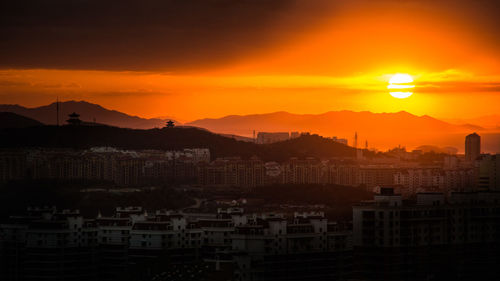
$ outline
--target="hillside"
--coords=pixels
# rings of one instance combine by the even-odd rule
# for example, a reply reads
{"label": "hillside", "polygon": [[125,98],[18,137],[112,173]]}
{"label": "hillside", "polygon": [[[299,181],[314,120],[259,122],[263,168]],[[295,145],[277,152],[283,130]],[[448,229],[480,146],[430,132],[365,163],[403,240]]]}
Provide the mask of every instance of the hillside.
{"label": "hillside", "polygon": [[353,156],[355,152],[352,148],[318,136],[303,136],[299,138],[279,143],[264,145],[260,145],[248,142],[240,141],[196,128],[187,128],[179,127],[167,129],[154,129],[146,130],[132,129],[104,126],[42,126],[44,127],[14,128],[0,130],[0,148],[49,147],[83,149],[98,146],[109,146],[127,149],[159,149],[168,150],[188,148],[209,148],[213,157],[240,156],[244,158],[256,156],[264,160],[284,161],[292,157],[312,157],[325,158],[339,156]]}
{"label": "hillside", "polygon": [[[358,135],[358,146],[364,147],[366,140],[370,148],[375,148],[385,150],[399,145],[414,149],[423,144],[427,144],[441,147],[453,147],[460,152],[464,153],[464,139],[467,134],[477,131],[482,137],[484,152],[500,152],[500,135],[497,130],[491,128],[485,129],[482,123],[473,123],[453,124],[428,116],[417,116],[403,111],[395,113],[381,113],[345,111],[333,111],[322,114],[294,114],[286,112],[279,112],[264,114],[242,115],[232,115],[215,119],[202,119],[184,124],[188,126],[202,128],[237,140],[250,141],[254,131],[259,132],[295,131],[315,133],[327,137],[335,136],[348,139],[350,145],[353,145],[355,131]],[[99,105],[86,102],[69,101],[60,103],[60,124],[64,124],[68,113],[78,112],[84,122],[103,124],[125,128],[142,129],[163,128],[167,119],[156,118],[148,119],[128,115],[114,110],[109,110]],[[34,119],[42,123],[52,125],[56,123],[56,103],[35,108],[28,108],[16,105],[0,105],[0,111],[8,111]],[[484,121],[486,125],[490,125],[495,116],[470,121]]]}
{"label": "hillside", "polygon": [[10,112],[0,112],[0,129],[9,128],[21,128],[37,126],[43,126],[43,124],[35,120]]}
{"label": "hillside", "polygon": [[[73,112],[77,112],[82,120],[86,122],[95,122],[108,125],[126,128],[143,129],[159,128],[164,127],[165,123],[169,119],[159,119],[157,118],[147,119],[129,115],[115,110],[109,110],[99,105],[83,101],[68,101],[64,102],[59,102],[59,108],[60,112],[59,117],[59,124],[65,124],[66,117]],[[7,112],[11,112],[34,119],[45,124],[54,125],[57,123],[56,102],[48,105],[32,108],[28,108],[17,105],[0,105],[0,111]]]}

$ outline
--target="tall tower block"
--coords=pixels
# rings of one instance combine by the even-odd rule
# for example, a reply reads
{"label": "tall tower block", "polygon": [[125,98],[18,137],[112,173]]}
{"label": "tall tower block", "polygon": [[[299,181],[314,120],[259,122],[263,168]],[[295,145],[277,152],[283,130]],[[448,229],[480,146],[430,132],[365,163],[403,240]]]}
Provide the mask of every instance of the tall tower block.
{"label": "tall tower block", "polygon": [[475,161],[480,155],[481,151],[481,137],[476,133],[472,133],[474,134],[467,135],[465,141],[465,160],[469,162]]}

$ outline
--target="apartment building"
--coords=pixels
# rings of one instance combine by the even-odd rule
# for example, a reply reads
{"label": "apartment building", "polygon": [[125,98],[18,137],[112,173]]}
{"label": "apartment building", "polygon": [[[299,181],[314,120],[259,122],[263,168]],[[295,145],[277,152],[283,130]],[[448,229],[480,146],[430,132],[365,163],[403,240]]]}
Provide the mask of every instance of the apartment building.
{"label": "apartment building", "polygon": [[471,280],[480,276],[489,281],[498,273],[495,264],[499,257],[500,220],[500,193],[486,192],[452,193],[448,196],[442,193],[417,193],[415,200],[404,200],[390,188],[382,188],[380,193],[375,196],[374,200],[361,203],[353,207],[353,243],[359,278],[366,280],[427,280],[431,279],[442,280]]}

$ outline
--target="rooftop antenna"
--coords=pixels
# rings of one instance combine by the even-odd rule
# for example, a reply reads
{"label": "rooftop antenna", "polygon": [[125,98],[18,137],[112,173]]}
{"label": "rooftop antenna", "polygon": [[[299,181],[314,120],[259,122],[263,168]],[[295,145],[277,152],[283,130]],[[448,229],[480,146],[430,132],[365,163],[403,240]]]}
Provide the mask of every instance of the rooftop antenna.
{"label": "rooftop antenna", "polygon": [[56,102],[56,123],[58,127],[59,125],[59,100],[57,95]]}
{"label": "rooftop antenna", "polygon": [[358,137],[357,132],[355,132],[354,141],[354,148],[357,148],[357,143]]}

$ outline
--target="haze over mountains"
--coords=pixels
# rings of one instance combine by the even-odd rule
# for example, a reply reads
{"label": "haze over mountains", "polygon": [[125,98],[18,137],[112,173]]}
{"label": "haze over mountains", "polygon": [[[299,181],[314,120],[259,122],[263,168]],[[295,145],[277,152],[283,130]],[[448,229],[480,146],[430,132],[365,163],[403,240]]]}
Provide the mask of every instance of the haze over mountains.
{"label": "haze over mountains", "polygon": [[369,132],[375,130],[380,130],[383,128],[373,128],[381,125],[385,129],[390,128],[402,131],[413,131],[443,130],[447,132],[458,132],[466,130],[485,130],[482,127],[470,124],[456,125],[449,123],[427,116],[417,116],[403,111],[395,113],[373,113],[365,111],[360,112],[348,111],[333,111],[321,114],[294,114],[286,112],[279,112],[264,114],[247,115],[243,116],[237,115],[232,115],[216,119],[202,119],[187,123],[189,125],[201,127],[218,132],[224,132],[245,135],[251,134],[253,130],[262,131],[301,131],[318,133],[324,135],[335,135],[339,136],[339,133],[349,132],[349,136],[354,134],[355,130]]}
{"label": "haze over mountains", "polygon": [[490,129],[500,130],[500,115],[486,115],[488,116],[483,116],[475,118],[465,119],[445,119],[444,121],[455,124],[481,124],[481,126],[485,128]]}
{"label": "haze over mountains", "polygon": [[253,131],[282,131],[287,132],[294,131],[315,133],[325,136],[335,136],[348,139],[350,145],[353,145],[355,132],[358,132],[358,147],[364,147],[367,140],[370,148],[386,149],[400,145],[412,148],[427,144],[456,147],[459,151],[463,151],[465,135],[475,131],[483,135],[483,140],[485,151],[500,151],[497,135],[489,136],[490,131],[480,126],[468,124],[458,125],[446,122],[427,116],[417,116],[403,111],[395,113],[380,113],[344,111],[335,111],[322,114],[305,114],[301,115],[282,112],[241,116],[234,115],[216,119],[201,119],[186,124],[188,125],[202,127],[214,132],[225,133],[231,133],[241,135],[251,135]]}
{"label": "haze over mountains", "polygon": [[[289,132],[294,131],[315,133],[324,136],[330,137],[335,136],[348,139],[350,145],[353,145],[354,133],[358,132],[358,147],[364,147],[367,140],[370,148],[386,149],[401,145],[411,149],[422,145],[453,146],[463,153],[464,139],[465,135],[475,131],[482,135],[483,147],[485,152],[500,152],[500,136],[497,129],[492,128],[491,124],[495,124],[495,116],[475,119],[477,121],[485,120],[485,126],[481,123],[461,122],[454,124],[433,118],[429,116],[417,116],[403,111],[395,113],[382,113],[343,111],[333,111],[321,114],[294,114],[286,112],[280,112],[239,116],[233,115],[215,119],[202,119],[189,122],[184,125],[204,128],[213,132],[228,136],[233,135],[248,137],[252,137],[254,131],[276,132],[280,131]],[[68,114],[75,112],[79,113],[83,121],[100,123],[120,127],[139,129],[162,128],[167,120],[157,118],[147,119],[104,108],[98,105],[82,101],[68,101],[60,103],[60,124],[64,124]],[[11,112],[34,119],[45,124],[56,124],[56,103],[35,108],[27,108],[17,105],[0,105],[0,111]]]}

